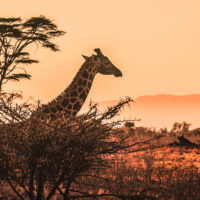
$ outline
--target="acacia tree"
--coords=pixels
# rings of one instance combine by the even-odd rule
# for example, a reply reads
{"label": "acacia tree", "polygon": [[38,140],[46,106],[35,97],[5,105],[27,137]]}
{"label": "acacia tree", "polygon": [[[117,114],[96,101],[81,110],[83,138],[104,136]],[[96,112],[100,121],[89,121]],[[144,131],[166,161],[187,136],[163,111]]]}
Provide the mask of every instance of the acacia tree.
{"label": "acacia tree", "polygon": [[[52,38],[60,36],[64,34],[65,32],[58,29],[56,25],[49,19],[43,16],[38,17],[33,17],[25,21],[20,18],[0,18],[0,92],[2,89],[2,85],[9,81],[9,80],[13,80],[18,81],[22,79],[30,79],[31,75],[27,73],[23,66],[17,66],[20,64],[27,64],[38,63],[39,60],[31,59],[28,50],[27,52],[27,47],[31,44],[35,44],[45,48],[48,48],[53,51],[58,51],[59,49],[55,43],[51,42]],[[21,70],[21,72],[15,73],[16,69]]]}
{"label": "acacia tree", "polygon": [[[15,81],[19,81],[22,79],[30,79],[31,75],[26,71],[25,66],[31,64],[40,62],[39,61],[31,58],[28,48],[32,44],[46,48],[47,48],[53,51],[58,51],[59,47],[52,41],[53,38],[58,37],[66,33],[58,29],[57,25],[51,20],[43,16],[38,17],[33,17],[27,20],[23,20],[20,18],[0,18],[0,115],[3,115],[4,121],[8,122],[13,121],[20,121],[21,118],[18,112],[20,109],[24,108],[24,105],[21,107],[18,106],[12,109],[11,108],[13,99],[20,97],[20,93],[13,93],[11,94],[3,92],[3,85],[9,81],[13,80]],[[25,105],[28,106],[28,104]]]}
{"label": "acacia tree", "polygon": [[189,133],[189,129],[191,125],[191,124],[184,122],[181,123],[175,122],[172,127],[171,132],[171,134],[178,136],[182,136],[190,134]]}
{"label": "acacia tree", "polygon": [[[2,198],[12,199],[48,200],[59,194],[58,198],[67,200],[72,199],[78,199],[103,197],[98,192],[97,186],[92,190],[87,188],[88,180],[92,177],[98,180],[102,177],[104,173],[113,163],[117,154],[127,151],[130,146],[127,142],[131,134],[127,134],[119,127],[124,121],[113,121],[114,118],[125,104],[129,103],[132,99],[126,99],[115,106],[108,108],[108,110],[102,113],[98,112],[96,105],[91,106],[87,113],[70,120],[68,124],[64,123],[61,126],[59,119],[51,124],[46,124],[38,119],[32,118],[23,122],[6,125],[0,129],[0,144],[1,148],[0,159],[1,173],[0,180],[0,188],[2,188],[0,194]],[[115,196],[114,192],[113,194],[104,194],[105,197]]]}

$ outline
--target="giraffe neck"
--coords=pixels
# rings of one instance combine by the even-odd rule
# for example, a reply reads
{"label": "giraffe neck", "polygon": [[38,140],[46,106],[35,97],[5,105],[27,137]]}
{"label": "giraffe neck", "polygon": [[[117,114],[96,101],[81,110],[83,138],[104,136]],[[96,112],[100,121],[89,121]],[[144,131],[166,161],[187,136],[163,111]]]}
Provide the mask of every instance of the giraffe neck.
{"label": "giraffe neck", "polygon": [[60,113],[64,114],[65,117],[68,118],[77,114],[83,105],[89,92],[92,85],[92,83],[97,72],[96,66],[94,66],[94,64],[88,60],[82,65],[82,66],[78,72],[70,85],[58,96],[52,101],[48,104],[43,106],[42,112],[46,114],[50,115],[51,118],[56,118]]}

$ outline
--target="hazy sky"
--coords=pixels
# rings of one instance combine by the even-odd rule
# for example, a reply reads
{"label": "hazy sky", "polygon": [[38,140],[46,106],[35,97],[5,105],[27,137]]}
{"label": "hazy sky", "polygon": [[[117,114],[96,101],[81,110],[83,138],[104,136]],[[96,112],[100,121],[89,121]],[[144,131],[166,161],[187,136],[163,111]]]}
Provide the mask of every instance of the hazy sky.
{"label": "hazy sky", "polygon": [[2,1],[0,9],[1,17],[12,17],[20,16],[27,19],[34,16],[44,15],[49,18],[54,19],[59,28],[67,32],[67,34],[55,40],[60,46],[61,52],[55,53],[48,50],[43,50],[34,46],[32,57],[40,60],[41,63],[28,66],[28,70],[33,76],[32,81],[24,81],[18,84],[14,82],[8,86],[10,90],[23,90],[25,96],[32,96],[39,98],[45,102],[57,96],[72,80],[75,74],[84,61],[80,54],[91,55],[94,48],[101,48],[102,52],[119,68],[121,69],[124,75],[121,79],[110,76],[97,75],[94,82],[92,89],[88,98],[95,100],[119,99],[121,97],[130,96],[134,98],[141,95],[162,93],[179,95],[183,94],[200,93],[200,81],[199,77],[200,71],[200,0],[87,0],[59,0],[55,1],[39,0],[30,1],[24,0],[11,0],[9,1]]}

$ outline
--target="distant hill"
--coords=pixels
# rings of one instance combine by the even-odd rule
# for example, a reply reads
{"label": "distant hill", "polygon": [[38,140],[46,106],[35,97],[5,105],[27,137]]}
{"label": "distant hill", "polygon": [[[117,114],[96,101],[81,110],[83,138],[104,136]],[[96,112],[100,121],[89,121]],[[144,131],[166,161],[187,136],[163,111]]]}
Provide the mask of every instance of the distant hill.
{"label": "distant hill", "polygon": [[[153,95],[141,96],[135,99],[134,98],[135,103],[131,103],[130,107],[125,108],[121,115],[122,118],[131,119],[137,118],[142,120],[136,123],[137,126],[143,126],[159,128],[164,127],[171,129],[173,122],[181,122],[185,121],[192,124],[192,128],[200,127],[200,94],[185,95],[181,96],[158,94],[160,95]],[[117,104],[118,100],[112,101],[106,101],[98,102],[100,110],[104,110],[107,106],[111,106]],[[88,107],[86,104],[81,112],[84,112]]]}

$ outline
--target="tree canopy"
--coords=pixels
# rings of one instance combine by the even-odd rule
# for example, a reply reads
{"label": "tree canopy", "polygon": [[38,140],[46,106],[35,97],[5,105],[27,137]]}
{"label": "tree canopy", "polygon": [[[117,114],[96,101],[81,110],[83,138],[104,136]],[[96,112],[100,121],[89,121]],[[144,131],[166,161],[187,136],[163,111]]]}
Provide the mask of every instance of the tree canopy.
{"label": "tree canopy", "polygon": [[18,81],[22,79],[30,79],[31,75],[27,73],[23,65],[26,64],[38,63],[39,61],[31,58],[27,48],[29,45],[34,44],[42,47],[47,48],[53,51],[58,51],[59,47],[51,40],[55,37],[63,36],[66,33],[63,31],[58,29],[57,25],[51,20],[43,16],[33,17],[27,20],[22,20],[20,17],[16,18],[0,18],[0,92],[2,89],[2,85],[6,83],[11,80]]}

